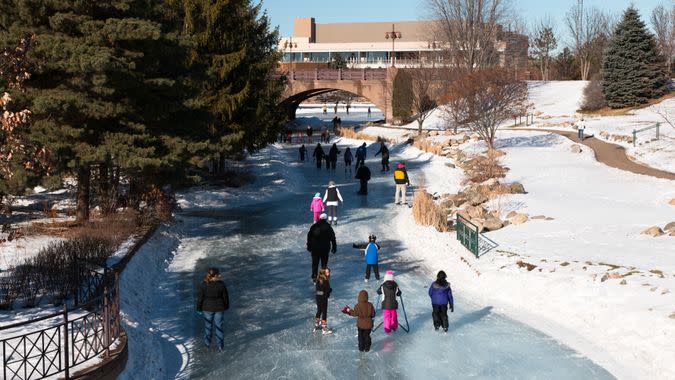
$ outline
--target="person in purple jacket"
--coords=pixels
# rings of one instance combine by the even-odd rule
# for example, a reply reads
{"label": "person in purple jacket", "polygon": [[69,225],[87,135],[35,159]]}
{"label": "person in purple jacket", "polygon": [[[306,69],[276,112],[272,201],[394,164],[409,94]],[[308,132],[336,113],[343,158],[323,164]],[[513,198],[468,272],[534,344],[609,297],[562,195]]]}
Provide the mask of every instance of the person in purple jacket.
{"label": "person in purple jacket", "polygon": [[448,320],[447,311],[449,306],[451,312],[454,312],[454,304],[452,292],[450,285],[446,279],[447,277],[445,272],[441,270],[437,275],[437,280],[430,285],[428,293],[431,299],[433,311],[432,312],[433,324],[436,331],[442,326],[444,332],[448,332]]}

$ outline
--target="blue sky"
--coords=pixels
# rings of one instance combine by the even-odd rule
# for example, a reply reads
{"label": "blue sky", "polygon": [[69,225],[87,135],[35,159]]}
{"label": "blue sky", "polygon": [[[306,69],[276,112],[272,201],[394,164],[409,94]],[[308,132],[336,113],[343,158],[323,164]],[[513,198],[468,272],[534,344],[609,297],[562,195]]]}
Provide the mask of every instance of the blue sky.
{"label": "blue sky", "polygon": [[[274,25],[278,25],[282,36],[292,35],[293,17],[314,17],[317,23],[367,21],[417,20],[425,17],[424,0],[262,0],[263,6],[267,10]],[[570,7],[576,4],[576,0],[512,0],[514,6],[529,25],[532,21],[549,15],[556,23],[558,33],[566,33],[564,23],[564,15]],[[660,3],[668,4],[671,0],[584,0],[585,7],[596,7],[619,14],[632,3],[638,8],[643,20],[648,23],[649,15],[654,7]]]}

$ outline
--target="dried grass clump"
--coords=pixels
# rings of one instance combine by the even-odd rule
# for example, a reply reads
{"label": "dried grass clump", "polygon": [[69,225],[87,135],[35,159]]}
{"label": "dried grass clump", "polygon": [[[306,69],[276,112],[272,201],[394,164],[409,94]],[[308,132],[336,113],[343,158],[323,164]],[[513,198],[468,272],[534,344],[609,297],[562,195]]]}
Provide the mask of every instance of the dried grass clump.
{"label": "dried grass clump", "polygon": [[441,232],[446,232],[450,231],[447,220],[447,214],[440,205],[436,203],[431,195],[423,189],[419,189],[414,193],[413,200],[412,213],[416,223],[427,226],[432,226]]}
{"label": "dried grass clump", "polygon": [[465,162],[464,167],[465,172],[470,181],[476,183],[480,183],[493,178],[505,178],[508,169],[499,164],[498,158],[501,154],[491,151],[485,156],[478,156]]}
{"label": "dried grass clump", "polygon": [[430,140],[426,138],[422,137],[422,138],[415,139],[412,146],[417,148],[428,153],[431,153],[435,155],[442,155],[444,146],[443,144]]}
{"label": "dried grass clump", "polygon": [[380,141],[384,141],[388,143],[392,143],[392,141],[384,137],[380,136],[375,136],[360,132],[355,131],[353,128],[341,127],[337,127],[335,130],[335,134],[338,136],[352,139],[357,140]]}
{"label": "dried grass clump", "polygon": [[118,245],[138,231],[139,221],[138,214],[133,210],[128,209],[105,217],[99,220],[94,220],[86,223],[78,227],[72,228],[65,237],[73,239],[81,238],[86,239],[102,239],[110,241],[113,245]]}

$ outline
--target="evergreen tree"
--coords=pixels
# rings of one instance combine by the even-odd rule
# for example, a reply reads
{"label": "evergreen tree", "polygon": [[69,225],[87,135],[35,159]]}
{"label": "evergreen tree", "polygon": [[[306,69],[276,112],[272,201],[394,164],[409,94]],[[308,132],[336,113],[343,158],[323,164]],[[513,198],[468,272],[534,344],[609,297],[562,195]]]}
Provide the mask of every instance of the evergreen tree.
{"label": "evergreen tree", "polygon": [[405,120],[411,116],[413,104],[413,80],[411,75],[404,70],[399,70],[394,78],[393,85],[392,104],[393,116],[398,119]]}
{"label": "evergreen tree", "polygon": [[650,99],[659,97],[666,93],[668,80],[664,68],[664,58],[659,54],[653,35],[647,30],[636,9],[631,6],[624,13],[622,20],[616,27],[604,51],[602,67],[602,87],[608,106],[615,108],[634,106],[645,103]]}
{"label": "evergreen tree", "polygon": [[346,69],[347,67],[347,63],[340,53],[335,54],[328,64],[328,68],[333,69]]}
{"label": "evergreen tree", "polygon": [[175,126],[180,125],[183,97],[180,79],[182,50],[171,32],[163,27],[161,9],[156,1],[148,0],[84,1],[68,0],[40,1],[7,0],[3,9],[6,13],[0,19],[1,40],[11,40],[24,33],[34,33],[39,43],[29,56],[39,64],[32,78],[26,83],[27,91],[21,100],[32,112],[32,138],[48,148],[55,160],[54,167],[61,173],[75,173],[78,181],[77,202],[77,220],[88,220],[91,168],[102,166],[115,166],[136,174],[170,165],[183,157],[186,144],[176,139]]}
{"label": "evergreen tree", "polygon": [[189,63],[193,70],[193,82],[197,87],[198,94],[194,104],[208,112],[207,118],[199,120],[202,125],[193,137],[195,143],[200,142],[203,149],[194,152],[194,160],[216,159],[217,168],[222,169],[224,157],[241,152],[243,149],[256,150],[275,140],[285,121],[286,114],[277,107],[284,89],[284,80],[271,77],[277,67],[280,55],[276,48],[278,41],[278,32],[271,29],[269,18],[261,10],[261,5],[252,5],[250,0],[172,0],[168,2],[185,27],[183,31],[186,37],[194,40],[189,56]]}

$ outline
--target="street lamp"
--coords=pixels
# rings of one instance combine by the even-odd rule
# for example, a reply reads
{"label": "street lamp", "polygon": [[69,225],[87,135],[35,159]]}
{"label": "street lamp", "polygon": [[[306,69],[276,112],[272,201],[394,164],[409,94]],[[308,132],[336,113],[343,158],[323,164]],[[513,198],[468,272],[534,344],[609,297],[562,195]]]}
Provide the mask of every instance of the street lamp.
{"label": "street lamp", "polygon": [[392,31],[390,32],[386,32],[385,34],[385,38],[387,39],[391,39],[392,41],[392,67],[395,67],[395,40],[397,39],[401,39],[402,35],[400,31],[395,31],[395,26],[396,25],[392,24]]}
{"label": "street lamp", "polygon": [[297,43],[295,43],[292,41],[292,37],[291,37],[283,43],[284,50],[289,49],[290,53],[290,61],[291,71],[293,71],[293,57],[292,52],[293,48],[297,48]]}

